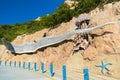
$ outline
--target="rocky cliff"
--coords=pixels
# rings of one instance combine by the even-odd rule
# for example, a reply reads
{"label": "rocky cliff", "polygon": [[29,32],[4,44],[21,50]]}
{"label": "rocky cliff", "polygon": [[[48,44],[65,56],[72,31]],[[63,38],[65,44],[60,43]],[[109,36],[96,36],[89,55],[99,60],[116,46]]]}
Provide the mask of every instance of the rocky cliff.
{"label": "rocky cliff", "polygon": [[[25,61],[41,63],[41,62],[45,62],[46,70],[47,70],[50,63],[53,63],[58,69],[64,64],[66,64],[67,65],[69,70],[74,69],[82,69],[86,67],[87,67],[91,70],[89,71],[96,74],[101,74],[100,68],[95,67],[96,64],[100,64],[102,58],[105,58],[105,62],[112,62],[113,64],[109,66],[111,70],[108,74],[108,72],[105,73],[105,75],[120,79],[120,56],[120,24],[113,24],[115,25],[110,25],[106,27],[99,29],[96,30],[91,32],[93,39],[91,43],[87,49],[85,50],[81,50],[72,55],[71,54],[73,47],[73,42],[74,36],[71,37],[65,41],[55,45],[38,50],[36,53],[27,54],[17,55],[12,54],[6,50],[6,48],[2,45],[0,45],[0,55],[1,60],[5,60],[10,61],[8,60],[17,61]],[[97,8],[89,13],[91,17],[90,26],[93,27],[97,25],[103,24],[107,22],[120,20],[120,2],[115,2],[117,3],[111,3],[106,5],[101,9]],[[64,23],[63,23],[57,28],[51,30],[47,29],[42,30],[30,35],[26,34],[18,36],[12,43],[15,44],[23,44],[27,42],[32,42],[41,38],[46,32],[47,36],[52,36],[64,34],[73,30],[76,28],[75,24],[76,18],[73,18],[70,22]]]}

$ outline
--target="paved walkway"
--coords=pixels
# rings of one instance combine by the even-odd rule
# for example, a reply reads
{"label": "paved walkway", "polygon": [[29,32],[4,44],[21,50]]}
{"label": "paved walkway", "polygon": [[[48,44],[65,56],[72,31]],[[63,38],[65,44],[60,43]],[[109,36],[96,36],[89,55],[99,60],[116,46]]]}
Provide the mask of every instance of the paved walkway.
{"label": "paved walkway", "polygon": [[0,80],[55,80],[55,79],[45,75],[43,75],[37,72],[28,71],[27,69],[21,69],[7,66],[0,66]]}

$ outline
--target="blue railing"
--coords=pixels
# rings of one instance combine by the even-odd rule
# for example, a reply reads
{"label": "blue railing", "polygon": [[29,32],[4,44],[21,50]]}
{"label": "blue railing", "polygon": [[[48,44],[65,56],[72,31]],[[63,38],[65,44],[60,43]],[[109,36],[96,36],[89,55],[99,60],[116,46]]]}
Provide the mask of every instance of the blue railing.
{"label": "blue railing", "polygon": [[35,61],[34,66],[34,72],[38,71],[37,70],[37,63]]}
{"label": "blue railing", "polygon": [[[62,68],[62,76],[63,80],[67,80],[67,72],[66,67],[67,69],[66,65],[63,65]],[[89,71],[86,67],[85,69],[83,69],[84,76],[84,80],[89,80]],[[54,73],[54,68],[53,64],[50,64],[50,77],[53,77],[55,72]],[[22,62],[22,64],[19,60],[18,64],[18,68],[22,68],[25,69],[26,68],[26,64],[25,66],[26,62]],[[45,70],[45,66],[43,62],[41,64],[41,72],[43,75],[46,71]],[[37,64],[38,63],[34,62],[33,67],[34,72],[38,71],[37,70]],[[31,70],[31,62],[26,63],[28,64],[27,67],[28,70]],[[4,61],[3,65],[4,63],[4,66],[7,66],[7,61]],[[16,62],[15,60],[14,63],[13,67],[17,67]],[[10,61],[9,64],[10,67],[12,67],[12,61]],[[2,61],[0,61],[0,66],[2,66]]]}
{"label": "blue railing", "polygon": [[53,77],[54,76],[53,65],[54,64],[50,64],[50,76]]}

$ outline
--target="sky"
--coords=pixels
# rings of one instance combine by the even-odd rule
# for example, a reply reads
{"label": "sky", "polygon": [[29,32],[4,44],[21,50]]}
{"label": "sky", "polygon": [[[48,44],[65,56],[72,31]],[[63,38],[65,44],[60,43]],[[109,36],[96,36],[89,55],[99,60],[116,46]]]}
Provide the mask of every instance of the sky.
{"label": "sky", "polygon": [[12,24],[19,23],[23,23],[30,20],[33,20],[40,16],[45,16],[43,15],[49,14],[55,12],[56,8],[58,8],[59,5],[63,3],[64,3],[65,0],[0,0],[0,25],[3,24]]}

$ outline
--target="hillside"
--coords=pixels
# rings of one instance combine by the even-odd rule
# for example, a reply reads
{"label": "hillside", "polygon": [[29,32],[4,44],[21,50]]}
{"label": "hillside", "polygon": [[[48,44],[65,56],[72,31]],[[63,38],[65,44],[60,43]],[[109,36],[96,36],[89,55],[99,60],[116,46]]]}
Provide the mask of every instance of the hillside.
{"label": "hillside", "polygon": [[[10,41],[13,41],[17,36],[25,34],[32,34],[36,32],[36,31],[40,31],[40,30],[48,28],[52,29],[57,27],[62,23],[69,22],[73,17],[77,17],[79,14],[83,13],[87,13],[96,8],[96,7],[103,8],[103,4],[104,5],[108,3],[119,1],[120,0],[96,0],[98,1],[94,0],[66,0],[64,4],[59,5],[59,6],[56,10],[56,11],[51,14],[47,14],[43,16],[40,16],[40,20],[31,20],[24,23],[17,23],[12,25],[6,24],[0,25],[0,38],[4,38],[3,37]],[[1,44],[2,44],[1,40],[0,43]]]}
{"label": "hillside", "polygon": [[[41,62],[45,62],[46,70],[50,69],[48,68],[49,64],[52,63],[54,64],[56,69],[59,70],[60,70],[61,66],[66,63],[68,71],[76,74],[72,74],[68,73],[69,78],[72,80],[74,79],[75,80],[73,76],[79,75],[82,71],[82,69],[86,67],[89,68],[90,72],[98,75],[102,75],[103,76],[101,73],[101,69],[97,67],[94,66],[97,64],[101,64],[101,59],[104,58],[106,63],[109,62],[113,62],[111,63],[113,64],[108,67],[112,70],[109,72],[105,72],[105,76],[108,76],[114,78],[120,79],[120,55],[120,24],[115,24],[107,27],[96,30],[91,32],[91,33],[94,37],[89,47],[85,50],[81,50],[72,55],[71,54],[73,48],[73,44],[72,40],[73,40],[75,35],[71,37],[67,40],[59,44],[44,48],[37,51],[36,53],[30,54],[15,55],[8,52],[6,48],[2,45],[0,45],[0,55],[1,60],[5,60],[10,61],[10,60],[15,61],[21,61],[21,62],[25,61],[41,63]],[[51,30],[47,29],[44,29],[40,31],[38,31],[33,34],[25,34],[18,36],[14,39],[12,43],[15,44],[23,44],[27,42],[33,42],[34,40],[38,41],[36,40],[40,39],[46,32],[47,36],[52,36],[64,34],[69,32],[75,29],[76,28],[75,23],[75,21],[78,19],[74,17],[73,19],[68,22],[60,24],[60,26]],[[91,27],[108,22],[120,20],[120,2],[115,2],[117,3],[112,3],[105,5],[104,6],[102,9],[97,8],[91,11],[89,14],[91,18],[91,19],[90,23]],[[100,80],[98,77],[97,79],[93,79],[96,80]],[[59,71],[55,74],[58,74],[59,76]],[[112,79],[107,79],[110,80],[114,80]],[[105,77],[100,77],[103,78]]]}

